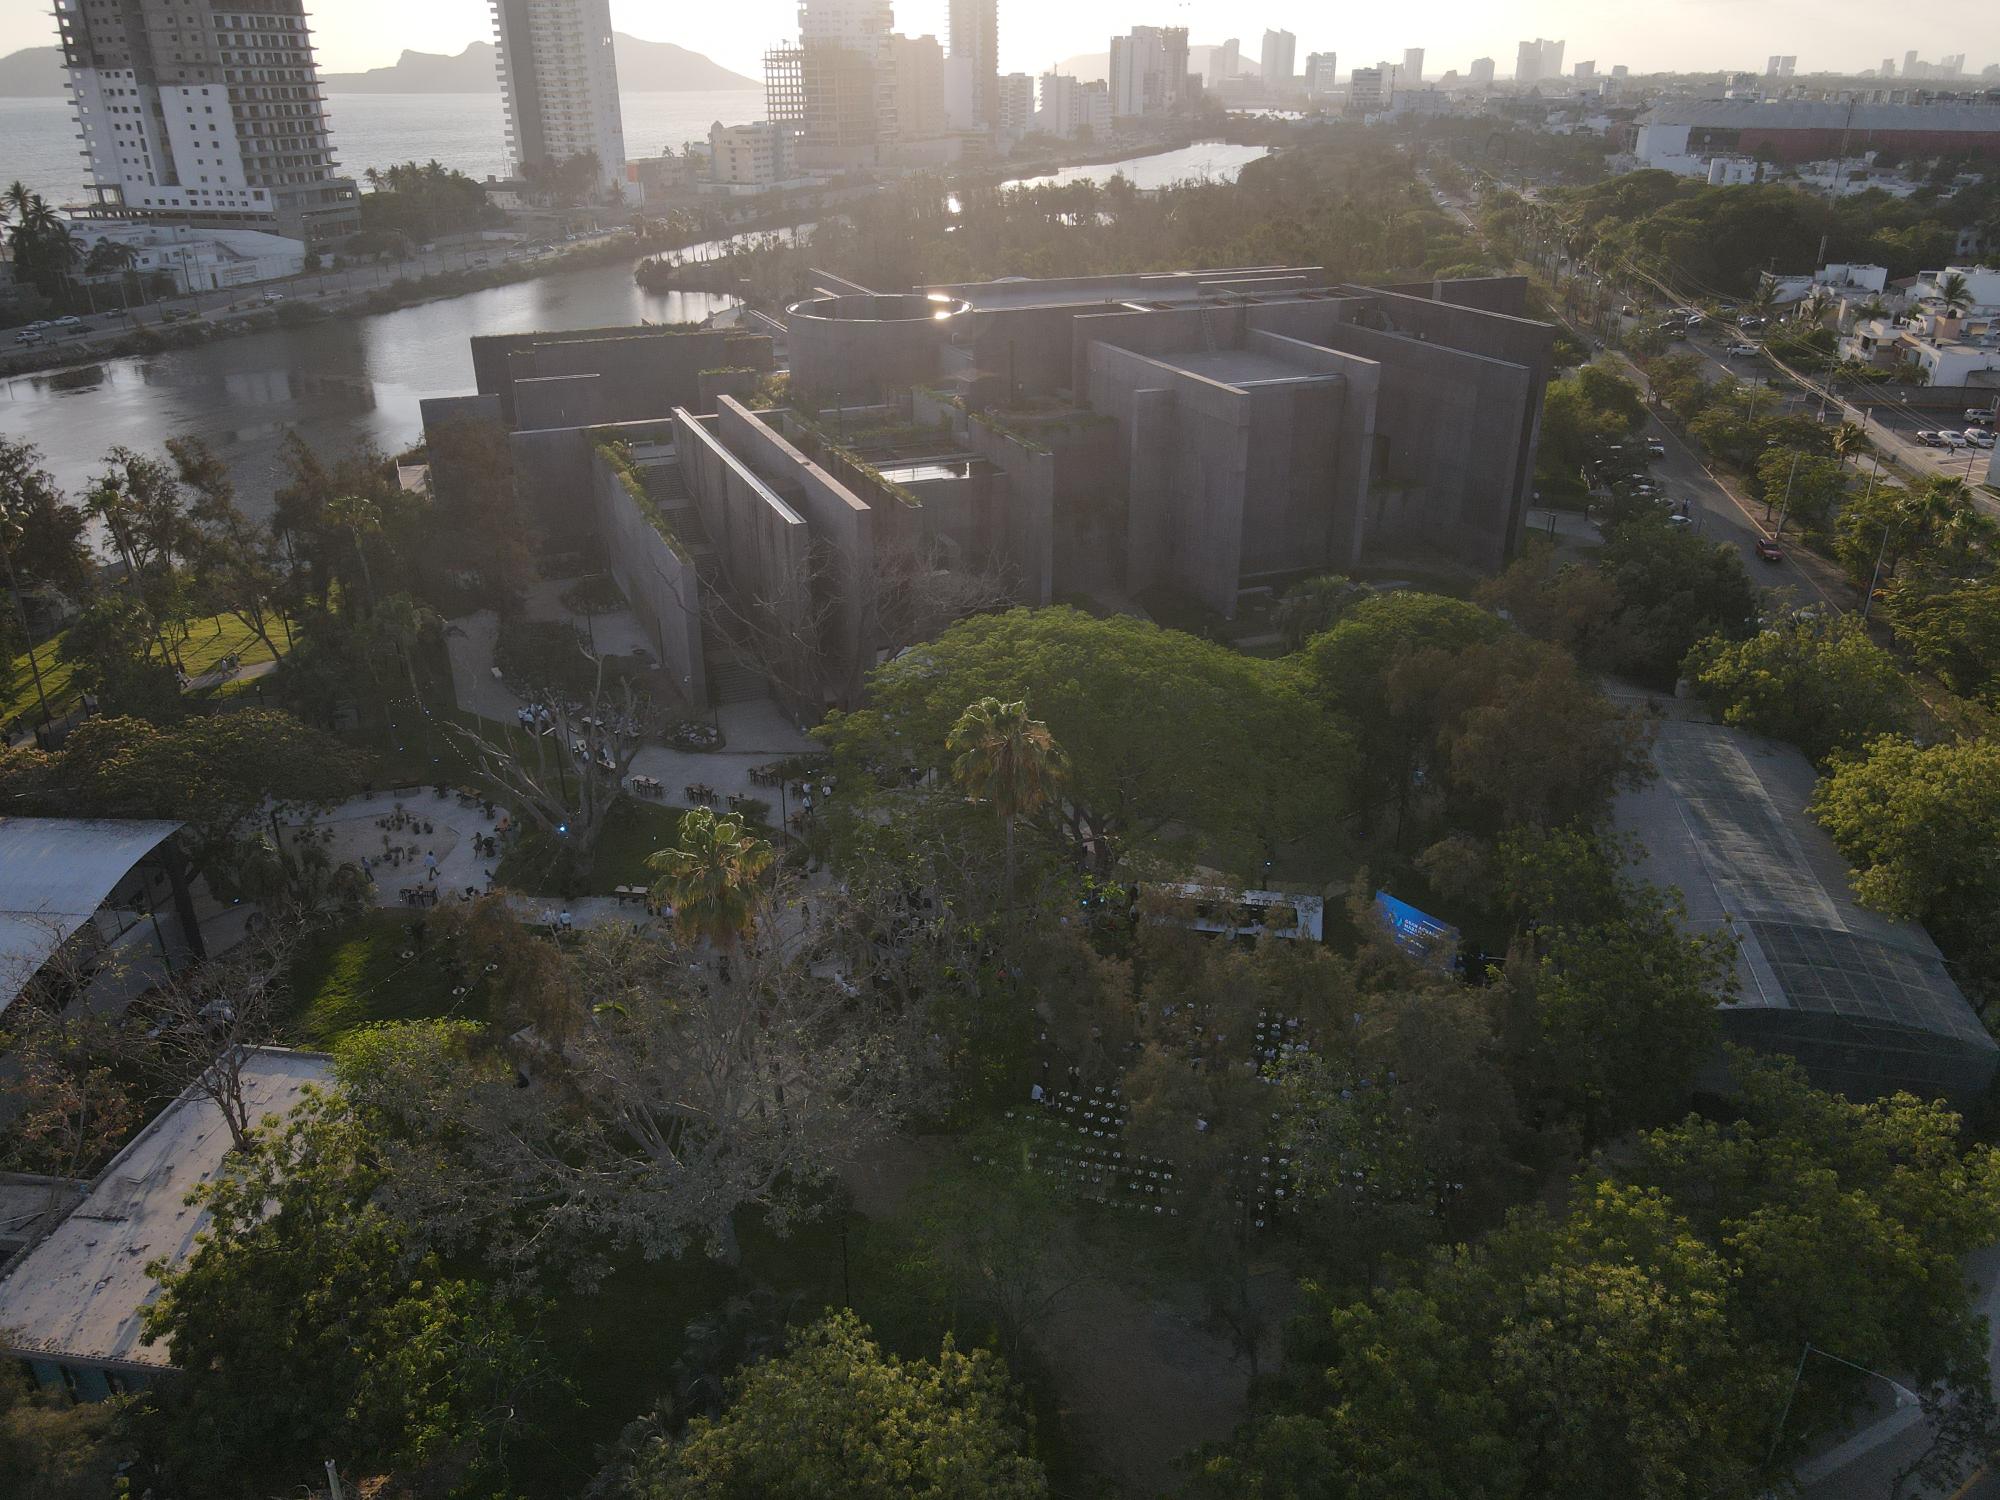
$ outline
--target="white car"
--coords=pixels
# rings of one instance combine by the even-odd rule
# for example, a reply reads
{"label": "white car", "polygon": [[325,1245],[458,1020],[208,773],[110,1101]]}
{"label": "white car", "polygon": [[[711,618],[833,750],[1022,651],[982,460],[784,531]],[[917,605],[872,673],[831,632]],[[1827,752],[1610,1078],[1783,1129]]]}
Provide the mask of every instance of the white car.
{"label": "white car", "polygon": [[1760,352],[1757,345],[1746,342],[1738,342],[1730,344],[1725,352],[1732,356],[1754,356]]}
{"label": "white car", "polygon": [[32,328],[27,328],[16,333],[15,342],[22,345],[38,345],[44,341],[44,334]]}
{"label": "white car", "polygon": [[2000,413],[1992,408],[1966,408],[1963,413],[1964,419],[1971,424],[1984,424],[1993,420],[2000,419]]}
{"label": "white car", "polygon": [[1984,449],[1991,449],[1995,447],[1996,438],[1993,433],[1977,428],[1968,428],[1964,434],[1967,440],[1972,446]]}
{"label": "white car", "polygon": [[82,318],[76,315],[65,315],[54,320],[54,326],[59,329],[80,329],[85,326]]}
{"label": "white car", "polygon": [[1964,433],[1954,430],[1942,430],[1935,434],[1938,444],[1949,449],[1958,449],[1970,446]]}
{"label": "white car", "polygon": [[36,333],[45,333],[51,330],[54,325],[46,320],[39,320],[26,325],[26,331]]}

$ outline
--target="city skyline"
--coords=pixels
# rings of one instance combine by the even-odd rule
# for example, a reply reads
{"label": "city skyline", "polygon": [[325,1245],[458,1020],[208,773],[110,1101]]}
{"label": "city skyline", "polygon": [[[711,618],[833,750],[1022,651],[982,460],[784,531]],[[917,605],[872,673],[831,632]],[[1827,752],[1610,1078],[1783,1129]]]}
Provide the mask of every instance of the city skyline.
{"label": "city skyline", "polygon": [[[1421,18],[1357,14],[1330,25],[1323,10],[1298,0],[1272,0],[1253,13],[1212,0],[1149,7],[1140,0],[1095,0],[1059,5],[1047,0],[1002,0],[999,70],[1038,74],[1067,57],[1104,52],[1110,37],[1138,25],[1187,26],[1194,46],[1279,28],[1297,34],[1299,55],[1329,50],[1353,57],[1399,58],[1407,47],[1425,48],[1427,74],[1464,73],[1475,56],[1511,60],[1522,37],[1561,36],[1577,56],[1597,59],[1601,71],[1621,62],[1637,72],[1736,69],[1761,73],[1770,54],[1797,54],[1799,74],[1870,69],[1913,48],[1927,60],[1964,52],[1971,73],[2000,58],[2000,12],[1981,10],[1951,25],[1917,27],[1860,0],[1834,0],[1818,7],[1791,0],[1761,7],[1754,18],[1720,0],[1683,0],[1640,14],[1611,13],[1578,0],[1498,11],[1463,0],[1440,0]],[[392,64],[403,49],[451,53],[492,34],[487,0],[435,0],[417,9],[395,0],[343,0],[313,16],[323,70],[342,73]],[[721,10],[680,12],[665,26],[658,7],[639,0],[610,0],[613,25],[630,35],[682,45],[750,78],[760,78],[762,51],[797,32],[795,0],[758,0]],[[0,53],[54,43],[56,26],[47,8],[22,8],[0,18]],[[948,0],[904,0],[896,6],[896,28],[908,35],[949,35]]]}

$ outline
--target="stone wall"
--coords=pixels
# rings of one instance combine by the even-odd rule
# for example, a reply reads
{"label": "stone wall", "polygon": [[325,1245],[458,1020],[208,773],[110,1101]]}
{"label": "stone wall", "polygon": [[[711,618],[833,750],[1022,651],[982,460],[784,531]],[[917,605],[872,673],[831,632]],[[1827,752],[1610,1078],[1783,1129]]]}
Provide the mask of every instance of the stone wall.
{"label": "stone wall", "polygon": [[664,670],[686,689],[691,705],[698,706],[709,698],[702,634],[702,588],[692,556],[662,535],[630,492],[616,466],[593,444],[588,459],[590,492],[594,500],[599,537],[606,566],[646,630]]}

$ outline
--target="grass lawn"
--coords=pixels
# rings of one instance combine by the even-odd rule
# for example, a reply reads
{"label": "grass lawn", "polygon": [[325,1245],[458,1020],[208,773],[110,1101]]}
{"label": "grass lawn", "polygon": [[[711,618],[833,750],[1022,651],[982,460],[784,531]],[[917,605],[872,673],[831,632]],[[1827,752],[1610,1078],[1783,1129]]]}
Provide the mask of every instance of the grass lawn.
{"label": "grass lawn", "polygon": [[[221,658],[235,654],[245,666],[273,660],[271,651],[233,615],[221,614],[188,623],[188,636],[179,643],[180,660],[190,677],[197,677],[212,670]],[[75,696],[70,687],[71,667],[59,659],[65,631],[36,647],[42,686],[52,714],[60,715],[74,705]],[[0,704],[0,721],[10,721],[21,713],[37,717],[39,708],[36,685],[27,653],[13,658],[12,692]],[[271,633],[283,651],[290,648],[289,632],[282,621],[274,621]]]}
{"label": "grass lawn", "polygon": [[[371,1023],[448,1016],[484,1021],[487,1012],[483,970],[476,964],[461,961],[433,934],[420,947],[410,932],[416,913],[383,911],[367,913],[349,925],[315,937],[299,951],[291,972],[296,1003],[289,1025],[299,1043],[316,1048],[329,1048],[347,1034]],[[468,994],[456,997],[450,992],[462,982]]]}

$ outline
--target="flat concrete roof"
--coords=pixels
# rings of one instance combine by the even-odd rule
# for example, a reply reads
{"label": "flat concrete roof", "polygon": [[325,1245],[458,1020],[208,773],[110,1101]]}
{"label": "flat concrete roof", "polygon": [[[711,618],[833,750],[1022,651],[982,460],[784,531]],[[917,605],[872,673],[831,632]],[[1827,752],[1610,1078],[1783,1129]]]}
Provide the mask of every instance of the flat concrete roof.
{"label": "flat concrete roof", "polygon": [[[142,1312],[156,1298],[157,1284],[144,1268],[157,1258],[178,1265],[189,1257],[209,1215],[183,1201],[195,1186],[216,1179],[231,1149],[230,1132],[218,1106],[192,1089],[180,1096],[112,1161],[74,1213],[16,1261],[0,1285],[0,1353],[62,1360],[91,1367],[172,1368],[168,1347],[140,1343]],[[244,1087],[252,1117],[286,1114],[300,1101],[307,1086],[325,1086],[332,1077],[332,1060],[320,1054],[259,1047],[244,1065]]]}
{"label": "flat concrete roof", "polygon": [[1806,810],[1816,782],[1812,766],[1797,750],[1724,726],[1670,719],[1661,722],[1653,756],[1659,775],[1652,784],[1620,795],[1614,813],[1620,829],[1638,835],[1647,853],[1638,870],[1645,879],[1683,892],[1690,925],[1705,932],[1729,931],[1738,941],[1739,1005],[1857,1018],[1927,1032],[1983,1051],[1997,1048],[1951,977],[1932,939],[1920,926],[1864,908],[1853,896],[1847,862]]}
{"label": "flat concrete roof", "polygon": [[1312,380],[1331,377],[1265,353],[1237,348],[1224,348],[1216,350],[1177,351],[1153,356],[1159,362],[1225,385],[1238,386],[1265,382]]}
{"label": "flat concrete roof", "polygon": [[0,1012],[5,1010],[44,964],[77,929],[90,919],[131,869],[182,826],[176,822],[93,819],[0,818]]}
{"label": "flat concrete roof", "polygon": [[1325,288],[1325,273],[1321,267],[1253,267],[1207,269],[1070,278],[1010,278],[983,283],[932,286],[921,290],[948,294],[969,303],[973,312],[1013,310],[1037,307],[1082,306],[1194,302],[1224,292],[1284,295]]}

